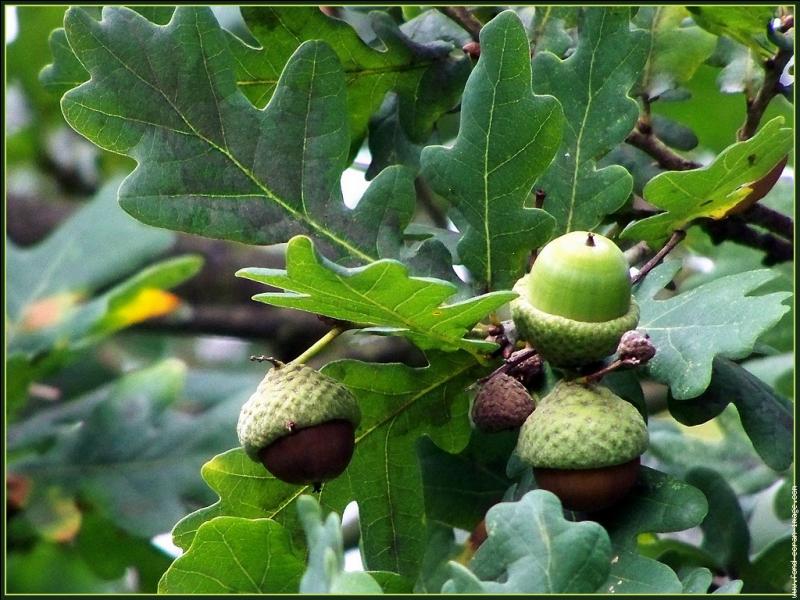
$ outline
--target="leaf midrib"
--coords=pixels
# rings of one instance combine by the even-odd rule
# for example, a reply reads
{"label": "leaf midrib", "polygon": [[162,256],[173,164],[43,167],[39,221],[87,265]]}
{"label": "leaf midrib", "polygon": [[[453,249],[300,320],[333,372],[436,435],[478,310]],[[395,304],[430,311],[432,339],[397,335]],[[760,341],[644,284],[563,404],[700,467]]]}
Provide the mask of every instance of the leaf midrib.
{"label": "leaf midrib", "polygon": [[[233,155],[227,147],[223,148],[197,130],[193,125],[164,92],[158,87],[141,76],[126,63],[88,28],[87,32],[95,42],[99,46],[111,56],[124,68],[136,78],[159,94],[180,119],[187,125],[193,135],[222,154],[239,170],[252,181],[265,197],[271,200],[298,220],[305,222],[316,232],[343,248],[350,254],[368,262],[374,262],[378,259],[367,254],[325,228],[309,215],[296,210],[279,197],[263,183]],[[195,30],[202,49],[202,36],[199,26],[197,13],[195,13]],[[204,67],[208,72],[207,56],[202,52]],[[216,97],[215,90],[209,78],[209,84],[212,94]],[[221,124],[222,117],[218,109],[217,115]],[[77,57],[88,73],[88,67]],[[313,63],[316,64],[316,50]],[[129,117],[120,117],[127,121]],[[77,102],[78,106],[84,106]]]}

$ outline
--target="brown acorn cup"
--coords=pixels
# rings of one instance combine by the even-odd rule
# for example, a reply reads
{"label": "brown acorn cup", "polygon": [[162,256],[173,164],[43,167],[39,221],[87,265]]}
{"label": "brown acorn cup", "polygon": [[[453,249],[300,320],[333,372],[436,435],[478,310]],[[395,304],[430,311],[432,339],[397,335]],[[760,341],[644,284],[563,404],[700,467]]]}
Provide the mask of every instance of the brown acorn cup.
{"label": "brown acorn cup", "polygon": [[292,484],[314,484],[316,488],[321,483],[335,478],[345,470],[353,454],[355,443],[354,426],[349,420],[336,419],[314,426],[294,430],[259,451],[259,458],[269,472],[279,479]]}
{"label": "brown acorn cup", "polygon": [[640,466],[640,456],[623,464],[591,469],[573,469],[533,468],[534,476],[539,487],[557,495],[565,508],[576,511],[591,512],[598,511],[613,505],[627,494],[635,484]]}

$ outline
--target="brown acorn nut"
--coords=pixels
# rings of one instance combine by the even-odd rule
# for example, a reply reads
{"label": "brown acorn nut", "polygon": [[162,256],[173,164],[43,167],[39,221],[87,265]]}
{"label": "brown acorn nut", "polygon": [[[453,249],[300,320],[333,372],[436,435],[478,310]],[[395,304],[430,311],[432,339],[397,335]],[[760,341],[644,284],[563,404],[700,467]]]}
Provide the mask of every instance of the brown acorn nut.
{"label": "brown acorn nut", "polygon": [[634,406],[601,386],[561,380],[540,403],[535,412],[530,415],[521,429],[516,451],[520,458],[531,465],[538,486],[557,495],[565,508],[590,512],[604,509],[616,503],[628,493],[636,481],[641,454],[646,450],[648,443],[647,427],[642,417]]}
{"label": "brown acorn nut", "polygon": [[485,432],[490,433],[519,428],[535,408],[534,400],[523,385],[513,377],[505,374],[499,374],[490,378],[481,388],[475,398],[472,408],[472,419],[477,428]]}
{"label": "brown acorn nut", "polygon": [[336,477],[345,470],[353,454],[355,441],[354,431],[360,420],[360,411],[356,400],[343,384],[304,365],[275,363],[275,367],[269,371],[249,400],[242,406],[237,427],[238,438],[251,460],[262,462],[269,472],[279,479],[294,484],[318,484]]}

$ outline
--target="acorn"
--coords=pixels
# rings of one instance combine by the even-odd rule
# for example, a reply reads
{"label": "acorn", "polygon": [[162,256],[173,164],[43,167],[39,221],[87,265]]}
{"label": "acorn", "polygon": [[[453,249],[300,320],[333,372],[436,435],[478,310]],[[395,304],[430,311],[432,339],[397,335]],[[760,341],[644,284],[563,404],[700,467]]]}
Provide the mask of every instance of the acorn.
{"label": "acorn", "polygon": [[518,280],[513,289],[520,296],[511,303],[512,316],[520,336],[531,344],[542,357],[556,366],[577,367],[601,360],[614,352],[623,333],[636,327],[639,317],[639,308],[632,296],[629,267],[622,251],[609,239],[601,235],[583,231],[576,231],[560,236],[543,247],[528,274]]}
{"label": "acorn", "polygon": [[637,479],[641,455],[648,447],[648,435],[646,423],[635,407],[602,386],[561,380],[540,403],[521,428],[516,450],[519,457],[533,467],[533,473],[538,486],[557,495],[566,509],[591,512],[613,506],[630,491]]}
{"label": "acorn", "polygon": [[360,412],[357,401],[346,386],[306,365],[285,363],[269,358],[274,366],[263,379],[254,393],[242,407],[237,426],[238,438],[249,458],[264,465],[267,470],[277,478],[291,484],[313,484],[316,490],[321,483],[335,478],[345,470],[353,454],[355,443],[355,430],[360,421]]}
{"label": "acorn", "polygon": [[533,411],[535,407],[534,400],[527,390],[517,379],[505,374],[499,374],[492,377],[482,385],[474,400],[471,413],[473,422],[477,428],[484,432],[491,433],[519,428]]}

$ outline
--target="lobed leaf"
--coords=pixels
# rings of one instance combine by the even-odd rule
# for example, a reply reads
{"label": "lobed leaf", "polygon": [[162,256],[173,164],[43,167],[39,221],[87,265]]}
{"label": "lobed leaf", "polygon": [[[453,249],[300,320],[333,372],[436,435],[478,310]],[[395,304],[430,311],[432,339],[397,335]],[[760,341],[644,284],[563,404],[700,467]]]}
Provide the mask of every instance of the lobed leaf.
{"label": "lobed leaf", "polygon": [[601,590],[610,593],[681,593],[682,585],[676,574],[666,565],[636,552],[636,538],[642,533],[681,531],[700,524],[708,511],[708,503],[700,490],[668,475],[646,467],[641,467],[637,484],[625,499],[614,507],[596,515],[595,519],[607,530],[614,548],[610,575]]}
{"label": "lobed leaf", "polygon": [[57,411],[48,428],[42,431],[42,426],[48,423],[46,415],[36,419],[29,427],[22,423],[8,431],[13,444],[44,442],[45,451],[25,453],[8,465],[14,472],[33,478],[39,487],[57,487],[72,496],[82,496],[96,505],[126,531],[139,536],[152,536],[163,532],[185,514],[189,500],[203,500],[208,495],[198,488],[197,471],[211,448],[217,447],[220,428],[212,427],[214,415],[189,416],[172,408],[177,401],[185,379],[185,365],[177,360],[167,360],[149,368],[127,375],[87,396],[85,405],[80,399]]}
{"label": "lobed leaf", "polygon": [[565,117],[563,137],[554,161],[536,183],[536,187],[546,193],[544,207],[556,220],[556,235],[575,230],[590,230],[596,228],[606,216],[621,208],[630,196],[633,180],[627,170],[616,164],[596,170],[596,161],[624,140],[634,127],[639,114],[638,105],[628,94],[639,79],[647,58],[648,37],[644,31],[630,30],[628,7],[613,8],[588,8],[582,13],[578,25],[578,44],[574,54],[563,60],[548,52],[537,53],[533,60],[533,90],[538,94],[552,94],[562,105]]}
{"label": "lobed leaf", "polygon": [[100,23],[78,8],[68,10],[64,25],[70,46],[92,78],[66,93],[61,102],[65,118],[77,131],[104,149],[134,157],[139,164],[119,190],[120,205],[141,221],[163,227],[252,244],[280,243],[299,233],[314,235],[335,257],[371,261],[381,257],[380,247],[394,248],[413,212],[412,174],[397,167],[379,176],[355,212],[344,207],[339,180],[347,161],[350,138],[347,128],[345,75],[336,55],[325,42],[309,41],[300,45],[287,63],[270,102],[264,110],[255,109],[237,87],[228,39],[207,7],[178,7],[170,23],[160,28],[127,8],[105,7]]}
{"label": "lobed leaf", "polygon": [[256,50],[230,35],[229,42],[236,61],[237,83],[250,100],[259,108],[267,104],[273,94],[284,66],[303,41],[320,40],[328,44],[340,60],[345,71],[348,103],[349,129],[353,142],[359,146],[365,134],[369,118],[378,109],[387,93],[393,91],[399,95],[399,119],[405,133],[418,143],[425,140],[436,120],[446,111],[456,105],[470,68],[468,58],[451,56],[452,44],[438,40],[422,43],[415,41],[404,32],[408,27],[399,28],[387,13],[379,11],[370,12],[368,21],[384,50],[377,49],[364,43],[351,25],[339,19],[329,17],[313,6],[260,7],[242,7],[242,15],[251,33],[262,46]]}
{"label": "lobed leaf", "polygon": [[476,280],[490,289],[509,289],[524,272],[531,251],[543,245],[550,238],[553,222],[541,209],[524,208],[533,183],[551,161],[559,143],[562,120],[559,104],[552,98],[532,94],[529,43],[520,21],[513,11],[507,10],[491,20],[481,31],[481,56],[466,85],[462,104],[460,130],[453,147],[434,146],[423,149],[421,158],[422,174],[435,192],[443,196],[455,207],[465,224],[458,250],[460,258]]}
{"label": "lobed leaf", "polygon": [[218,517],[201,525],[190,548],[169,567],[159,582],[158,592],[171,594],[270,593],[289,593],[296,592],[305,563],[292,547],[290,536],[281,525],[268,519],[246,519],[234,517]]}
{"label": "lobed leaf", "polygon": [[652,377],[669,385],[672,396],[679,400],[696,397],[706,389],[711,381],[713,357],[742,358],[752,353],[757,338],[776,324],[789,307],[780,304],[791,294],[785,291],[756,296],[749,295],[762,285],[775,278],[775,274],[767,268],[719,278],[665,300],[655,300],[654,296],[673,278],[681,266],[680,261],[669,261],[650,272],[635,294],[641,310],[638,328],[648,333],[658,351],[646,368]]}
{"label": "lobed leaf", "polygon": [[514,292],[494,292],[448,305],[441,304],[458,291],[456,286],[448,282],[429,278],[409,277],[407,267],[400,262],[386,259],[374,262],[364,267],[352,268],[341,267],[318,255],[311,240],[300,235],[289,242],[286,252],[287,270],[253,268],[238,270],[237,276],[280,288],[287,291],[257,294],[253,299],[271,305],[302,310],[362,325],[370,325],[378,328],[364,330],[406,336],[423,348],[435,348],[449,351],[464,349],[474,353],[493,348],[493,344],[466,337],[471,327],[490,312],[497,309],[515,297]]}
{"label": "lobed leaf", "polygon": [[496,505],[489,510],[486,517],[487,538],[476,552],[466,569],[457,563],[451,562],[452,578],[446,582],[441,591],[447,593],[593,593],[606,579],[611,561],[611,547],[607,534],[601,526],[592,522],[571,522],[564,519],[561,504],[556,496],[544,490],[532,490],[516,502],[504,502]]}
{"label": "lobed leaf", "polygon": [[644,198],[653,205],[667,211],[627,225],[621,234],[622,239],[646,240],[651,245],[656,245],[666,239],[673,230],[685,228],[695,220],[704,217],[721,220],[750,195],[755,184],[781,162],[792,147],[792,129],[780,127],[784,121],[783,117],[776,117],[764,125],[755,136],[745,141],[735,143],[719,154],[708,167],[686,171],[669,171],[659,174],[648,182],[643,191]]}
{"label": "lobed leaf", "polygon": [[717,356],[713,361],[711,381],[707,389],[699,396],[688,400],[670,401],[669,408],[675,418],[686,425],[695,425],[706,422],[721,413],[732,402],[738,410],[744,429],[762,460],[775,471],[784,471],[793,463],[793,439],[794,423],[791,403],[779,395],[768,385],[732,361]]}
{"label": "lobed leaf", "polygon": [[689,81],[697,69],[714,51],[717,38],[694,24],[684,25],[684,21],[690,14],[685,7],[674,6],[641,6],[633,19],[633,23],[646,31],[649,36],[649,48],[647,61],[638,86],[651,100]]}

